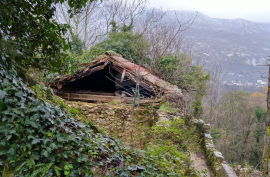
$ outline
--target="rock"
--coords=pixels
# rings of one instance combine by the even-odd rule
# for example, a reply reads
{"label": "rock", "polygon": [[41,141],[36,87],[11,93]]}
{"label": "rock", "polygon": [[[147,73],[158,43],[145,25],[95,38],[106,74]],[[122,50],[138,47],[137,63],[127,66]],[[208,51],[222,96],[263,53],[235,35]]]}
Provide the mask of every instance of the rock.
{"label": "rock", "polygon": [[210,134],[211,131],[210,130],[211,126],[210,128],[210,124],[204,124],[204,130],[206,134]]}
{"label": "rock", "polygon": [[209,134],[204,134],[205,138],[213,140],[211,139],[213,139],[211,135]]}
{"label": "rock", "polygon": [[93,176],[98,177],[103,177],[104,176],[103,172],[104,174],[103,170],[97,167],[93,167],[92,169],[91,167],[91,170],[93,174]]}
{"label": "rock", "polygon": [[222,163],[222,170],[223,172],[225,177],[237,177],[237,176],[233,169],[226,163]]}
{"label": "rock", "polygon": [[203,125],[206,123],[201,119],[199,119],[199,123]]}
{"label": "rock", "polygon": [[217,151],[214,151],[214,156],[215,158],[218,163],[222,163],[224,159],[224,158],[221,152]]}
{"label": "rock", "polygon": [[208,151],[209,150],[214,150],[215,149],[214,145],[210,143],[206,143],[206,145],[205,145]]}

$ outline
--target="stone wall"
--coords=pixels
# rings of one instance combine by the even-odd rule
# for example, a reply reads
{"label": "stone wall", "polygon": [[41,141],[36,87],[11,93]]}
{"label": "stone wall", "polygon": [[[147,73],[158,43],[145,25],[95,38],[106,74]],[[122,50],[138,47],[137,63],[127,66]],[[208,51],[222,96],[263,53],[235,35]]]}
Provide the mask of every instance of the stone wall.
{"label": "stone wall", "polygon": [[[184,114],[165,112],[145,107],[142,107],[135,109],[132,115],[133,110],[131,105],[120,103],[94,103],[72,102],[67,103],[72,107],[83,110],[85,114],[87,119],[103,129],[107,133],[112,136],[114,136],[122,140],[127,144],[132,145],[132,141],[135,148],[144,148],[144,141],[140,138],[145,136],[146,129],[154,124],[159,124],[166,127],[165,121],[172,120],[177,117],[184,117]],[[184,119],[185,121],[189,121],[193,125],[195,124],[203,138],[203,145],[208,163],[209,163],[216,177],[237,177],[233,169],[225,162],[221,152],[217,151],[214,146],[212,138],[210,134],[210,124],[205,124],[204,121],[192,118],[193,119]],[[133,142],[131,139],[131,134],[133,134]],[[132,126],[132,120],[133,122],[133,129]]]}
{"label": "stone wall", "polygon": [[[144,141],[142,141],[141,137],[144,137],[144,133],[146,128],[152,125],[156,120],[155,112],[150,109],[146,107],[142,107],[135,109],[132,115],[133,110],[131,105],[120,103],[115,102],[109,103],[95,103],[73,102],[67,102],[72,107],[83,110],[85,114],[87,119],[103,129],[108,134],[122,140],[131,146],[133,142],[134,147],[140,148],[144,147]],[[132,141],[131,137],[133,136],[133,141]],[[133,129],[132,126],[132,121],[133,123]]]}
{"label": "stone wall", "polygon": [[193,118],[192,117],[191,122],[196,125],[202,136],[203,140],[203,145],[205,152],[206,157],[209,164],[215,175],[215,176],[220,177],[237,177],[237,176],[232,167],[225,161],[223,156],[222,153],[217,150],[214,145],[213,140],[210,134],[210,124],[206,124],[203,120]]}

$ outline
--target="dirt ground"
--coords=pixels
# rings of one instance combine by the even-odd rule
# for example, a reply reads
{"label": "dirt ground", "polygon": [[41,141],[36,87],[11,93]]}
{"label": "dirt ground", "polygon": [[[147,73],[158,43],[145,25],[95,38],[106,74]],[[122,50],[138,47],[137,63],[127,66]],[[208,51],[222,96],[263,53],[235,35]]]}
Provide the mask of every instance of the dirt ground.
{"label": "dirt ground", "polygon": [[[196,170],[200,171],[203,170],[207,170],[207,177],[214,177],[214,175],[211,169],[207,164],[207,161],[205,157],[203,152],[191,152],[190,155],[190,157],[193,162],[193,164]],[[204,175],[205,174],[200,175],[203,177]]]}

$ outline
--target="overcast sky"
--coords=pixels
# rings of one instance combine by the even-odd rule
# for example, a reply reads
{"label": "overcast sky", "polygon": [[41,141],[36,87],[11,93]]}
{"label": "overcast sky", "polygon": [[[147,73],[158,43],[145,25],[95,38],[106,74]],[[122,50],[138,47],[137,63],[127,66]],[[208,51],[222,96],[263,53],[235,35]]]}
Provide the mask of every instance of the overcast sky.
{"label": "overcast sky", "polygon": [[270,23],[270,0],[149,0],[150,6],[153,7],[161,7],[165,10],[180,10],[197,11],[214,18],[222,18],[231,19],[240,18],[248,20],[255,22],[265,22]]}

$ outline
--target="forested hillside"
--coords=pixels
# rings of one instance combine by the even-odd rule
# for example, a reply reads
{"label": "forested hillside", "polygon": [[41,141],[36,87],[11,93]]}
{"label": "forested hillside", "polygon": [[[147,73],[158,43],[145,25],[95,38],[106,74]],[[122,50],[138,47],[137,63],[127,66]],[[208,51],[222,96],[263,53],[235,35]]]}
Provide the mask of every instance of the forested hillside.
{"label": "forested hillside", "polygon": [[[174,13],[154,8],[148,8],[148,0],[77,0],[36,1],[12,0],[0,2],[0,173],[3,177],[20,176],[63,176],[67,177],[86,176],[209,176],[236,175],[230,165],[235,168],[236,174],[241,174],[241,169],[245,168],[248,175],[259,174],[262,167],[264,124],[266,117],[266,87],[260,92],[252,93],[228,89],[221,84],[219,66],[214,64],[210,60],[198,59],[202,38],[206,38],[216,47],[208,46],[203,55],[214,56],[213,52],[222,52],[218,46],[227,42],[214,35],[221,33],[214,30],[226,27],[224,36],[240,35],[238,28],[247,27],[244,35],[270,32],[267,25],[258,26],[245,21],[212,20],[200,14]],[[235,53],[229,46],[224,54],[228,57],[233,57]],[[229,63],[224,64],[230,72],[235,72]],[[95,99],[90,104],[82,101],[90,97]],[[247,68],[253,66],[253,60],[246,62]],[[203,165],[192,158],[195,153]],[[191,39],[197,45],[191,46],[187,39]],[[249,50],[250,56],[255,57],[254,51]],[[130,90],[123,84],[128,81]],[[228,56],[227,51],[233,52],[232,56]]]}
{"label": "forested hillside", "polygon": [[[196,137],[195,129],[187,126],[182,118],[174,116],[174,121],[163,122],[166,127],[160,126],[153,126],[146,130],[147,135],[150,139],[145,140],[145,148],[136,149],[109,135],[102,130],[105,127],[97,127],[90,121],[86,119],[82,110],[71,108],[60,98],[54,95],[52,91],[44,86],[65,74],[72,74],[79,70],[79,63],[88,62],[108,51],[112,53],[119,53],[130,61],[147,66],[154,73],[173,84],[177,85],[187,92],[193,90],[189,95],[194,99],[187,99],[187,106],[192,114],[198,118],[202,112],[201,101],[206,91],[206,87],[209,76],[200,65],[193,65],[191,56],[187,53],[183,53],[176,44],[180,30],[169,29],[170,34],[165,41],[166,45],[156,46],[157,35],[162,28],[149,36],[134,31],[136,13],[141,14],[140,9],[145,7],[143,3],[134,1],[137,5],[133,11],[128,11],[125,23],[113,19],[109,21],[108,30],[103,39],[90,47],[86,47],[87,38],[83,41],[72,24],[63,24],[57,20],[58,10],[65,10],[66,18],[73,20],[87,11],[89,5],[93,8],[98,4],[102,3],[113,6],[118,5],[108,1],[103,2],[97,1],[55,1],[55,3],[48,1],[29,1],[0,1],[1,52],[0,73],[0,113],[1,117],[0,144],[0,171],[2,176],[198,176],[201,172],[192,167],[189,155],[189,151],[198,149],[200,139]],[[184,101],[175,99],[165,104],[159,109],[175,113],[183,111]],[[126,7],[133,7],[131,3]],[[124,8],[126,4],[120,4]],[[178,52],[172,52],[175,48]]]}

